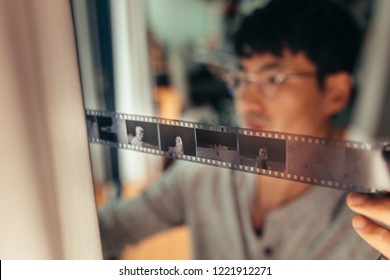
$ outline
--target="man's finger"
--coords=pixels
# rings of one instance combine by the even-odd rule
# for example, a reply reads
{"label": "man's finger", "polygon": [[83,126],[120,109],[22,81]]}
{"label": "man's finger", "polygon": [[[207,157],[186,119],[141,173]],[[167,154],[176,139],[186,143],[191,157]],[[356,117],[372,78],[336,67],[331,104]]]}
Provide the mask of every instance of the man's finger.
{"label": "man's finger", "polygon": [[348,194],[347,203],[352,210],[369,218],[384,224],[390,227],[390,197],[374,197],[367,195],[355,193]]}
{"label": "man's finger", "polygon": [[357,233],[369,244],[374,248],[384,255],[388,259],[390,259],[390,230],[387,229],[375,223],[366,217],[361,215],[357,215],[352,219],[352,224]]}

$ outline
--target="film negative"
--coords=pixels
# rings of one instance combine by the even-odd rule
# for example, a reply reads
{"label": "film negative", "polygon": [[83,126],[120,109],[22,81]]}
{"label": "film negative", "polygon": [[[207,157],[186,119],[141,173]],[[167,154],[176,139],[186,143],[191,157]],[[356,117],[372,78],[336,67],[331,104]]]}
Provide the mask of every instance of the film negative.
{"label": "film negative", "polygon": [[390,192],[390,144],[385,142],[371,143],[330,139],[285,133],[247,129],[220,125],[212,125],[186,121],[136,115],[123,114],[109,111],[86,110],[86,117],[89,141],[106,145],[116,148],[128,149],[161,156],[242,171],[245,172],[342,190],[370,193],[385,192]]}

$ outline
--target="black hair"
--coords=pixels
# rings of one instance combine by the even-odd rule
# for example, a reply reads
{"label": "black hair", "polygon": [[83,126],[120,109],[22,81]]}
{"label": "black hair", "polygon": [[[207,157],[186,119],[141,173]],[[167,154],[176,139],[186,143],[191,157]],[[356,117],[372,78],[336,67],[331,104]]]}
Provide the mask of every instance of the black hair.
{"label": "black hair", "polygon": [[250,15],[245,18],[234,36],[234,45],[236,53],[241,57],[249,57],[255,54],[271,53],[276,56],[281,56],[284,49],[288,49],[294,54],[302,51],[317,67],[320,83],[327,74],[342,71],[353,73],[360,50],[363,31],[350,13],[333,0],[272,0],[264,7],[256,10]]}
{"label": "black hair", "polygon": [[[282,56],[283,50],[288,49],[294,54],[302,52],[316,65],[319,84],[322,88],[325,75],[341,71],[354,72],[360,51],[363,34],[362,29],[352,15],[342,6],[332,0],[272,0],[264,7],[256,10],[250,15],[244,18],[234,35],[234,46],[236,53],[239,57],[249,57],[255,54],[261,54],[270,53],[276,56]],[[351,103],[353,102],[354,96],[352,96]]]}

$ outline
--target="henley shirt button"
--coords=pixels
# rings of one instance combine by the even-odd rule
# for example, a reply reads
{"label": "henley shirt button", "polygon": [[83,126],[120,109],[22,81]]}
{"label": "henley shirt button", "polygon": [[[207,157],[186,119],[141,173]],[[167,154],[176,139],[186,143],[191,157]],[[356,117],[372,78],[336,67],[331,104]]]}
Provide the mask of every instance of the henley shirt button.
{"label": "henley shirt button", "polygon": [[273,254],[273,252],[272,248],[267,246],[267,247],[264,248],[264,254],[269,257]]}

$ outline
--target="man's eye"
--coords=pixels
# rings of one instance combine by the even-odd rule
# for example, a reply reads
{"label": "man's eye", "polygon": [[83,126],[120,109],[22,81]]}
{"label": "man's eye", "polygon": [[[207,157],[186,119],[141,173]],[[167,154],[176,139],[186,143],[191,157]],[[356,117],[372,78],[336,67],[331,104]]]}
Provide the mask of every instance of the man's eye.
{"label": "man's eye", "polygon": [[268,82],[272,84],[278,84],[282,83],[285,79],[285,75],[281,73],[280,73],[273,75],[268,78]]}

